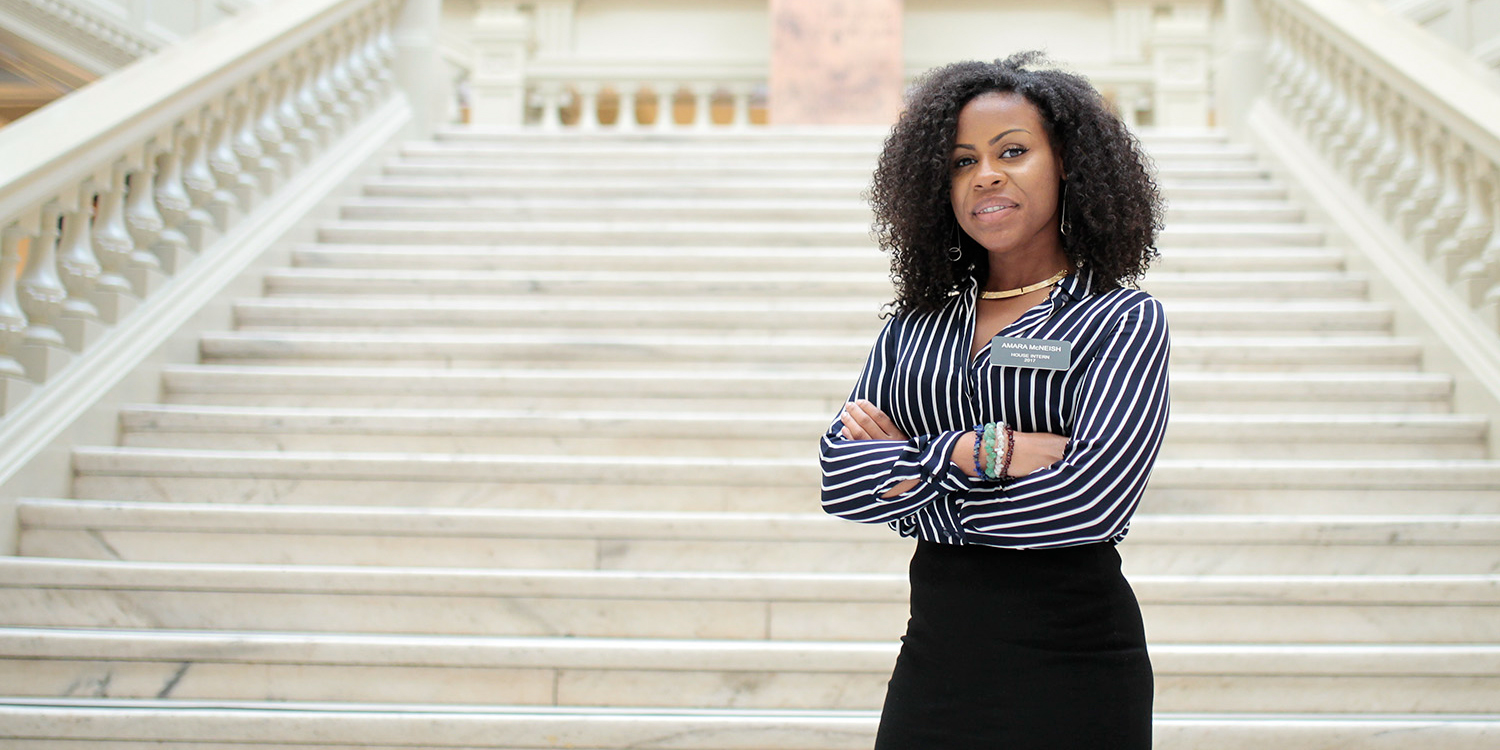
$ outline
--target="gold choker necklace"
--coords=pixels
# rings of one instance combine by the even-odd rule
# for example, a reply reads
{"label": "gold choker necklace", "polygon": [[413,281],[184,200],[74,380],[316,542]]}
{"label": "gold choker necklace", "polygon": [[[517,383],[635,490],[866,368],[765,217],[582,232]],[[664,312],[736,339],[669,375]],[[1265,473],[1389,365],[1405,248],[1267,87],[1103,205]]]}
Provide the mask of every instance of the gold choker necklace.
{"label": "gold choker necklace", "polygon": [[993,300],[1012,298],[1055,285],[1059,282],[1070,272],[1065,268],[1049,279],[1030,285],[1010,290],[996,291],[982,291],[978,294],[980,299]]}

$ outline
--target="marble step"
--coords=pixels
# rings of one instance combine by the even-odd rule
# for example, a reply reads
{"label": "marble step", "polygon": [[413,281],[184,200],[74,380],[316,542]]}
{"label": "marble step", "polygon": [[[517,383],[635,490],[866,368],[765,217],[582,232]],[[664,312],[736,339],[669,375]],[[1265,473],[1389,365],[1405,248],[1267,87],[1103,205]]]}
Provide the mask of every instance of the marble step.
{"label": "marble step", "polygon": [[[860,177],[774,180],[770,178],[753,182],[695,181],[649,179],[637,176],[591,176],[589,185],[605,193],[703,199],[763,199],[768,195],[791,199],[858,201],[870,182],[866,174]],[[576,198],[579,189],[576,181],[542,175],[502,178],[426,176],[374,176],[362,182],[364,195],[370,197],[412,197],[466,199],[486,197],[536,198],[545,197],[559,199]],[[1261,178],[1214,181],[1169,179],[1159,180],[1158,184],[1169,200],[1194,199],[1229,200],[1285,200],[1288,195],[1286,187],[1272,180]]]}
{"label": "marble step", "polygon": [[[232,498],[236,502],[300,505],[411,505],[415,507],[570,508],[609,510],[806,512],[817,509],[818,472],[813,458],[678,456],[577,456],[534,454],[459,454],[388,452],[278,451],[102,447],[78,447],[73,450],[74,494],[82,498],[196,502],[212,498]],[[1465,460],[1314,460],[1164,459],[1158,462],[1142,506],[1154,513],[1500,513],[1500,462]]]}
{"label": "marble step", "polygon": [[[722,142],[660,141],[531,141],[521,139],[487,142],[431,140],[407,142],[398,149],[399,158],[405,160],[511,161],[527,159],[550,163],[584,162],[590,164],[602,161],[627,160],[634,162],[700,162],[721,163],[732,160],[759,161],[769,157],[802,163],[866,161],[872,169],[882,145],[864,138],[845,138],[814,143],[806,141],[742,141],[735,149],[726,149]],[[1150,154],[1154,162],[1196,160],[1241,164],[1255,162],[1259,156],[1253,147],[1242,144],[1208,144],[1162,141],[1151,145]]]}
{"label": "marble step", "polygon": [[[445,245],[343,244],[307,244],[293,249],[292,263],[295,267],[342,269],[510,270],[717,271],[844,272],[887,273],[888,259],[867,245],[851,247],[708,247],[516,246],[480,247]],[[1333,272],[1345,269],[1344,252],[1320,247],[1269,247],[1249,248],[1173,248],[1152,266],[1152,276],[1167,272]]]}
{"label": "marble step", "polygon": [[[695,245],[848,246],[869,240],[869,222],[853,221],[782,222],[638,221],[445,221],[345,220],[322,223],[317,234],[320,243],[364,243],[375,242],[502,245],[513,244],[536,244]],[[1303,223],[1272,224],[1180,223],[1167,226],[1158,239],[1162,248],[1189,246],[1319,246],[1325,240],[1323,230]]]}
{"label": "marble step", "polygon": [[[741,221],[808,222],[845,221],[870,222],[873,218],[869,205],[853,200],[751,200],[642,198],[626,195],[590,198],[587,216],[591,221],[636,219],[737,222]],[[343,201],[339,216],[345,220],[437,221],[443,222],[485,219],[566,221],[580,216],[579,201],[560,198],[534,198],[445,200],[367,197]],[[1303,210],[1283,201],[1231,201],[1207,202],[1172,201],[1166,215],[1167,223],[1241,222],[1294,223],[1304,220]]]}
{"label": "marble step", "polygon": [[[831,422],[832,413],[727,414],[722,412],[573,411],[458,409],[310,409],[165,405],[126,407],[120,413],[121,444],[128,447],[189,448],[207,446],[230,450],[400,451],[559,454],[804,456]],[[1163,452],[1164,458],[1362,458],[1377,455],[1393,458],[1485,459],[1488,424],[1484,417],[1464,415],[1238,415],[1178,413],[1170,423]]]}
{"label": "marble step", "polygon": [[[25,556],[104,560],[246,564],[775,572],[905,572],[913,544],[884,527],[850,523],[821,513],[629,512],[455,508],[335,507],[24,499],[18,503],[19,553]],[[1287,516],[1171,515],[1138,513],[1121,551],[1128,574],[1329,575],[1500,574],[1500,516]]]}
{"label": "marble step", "polygon": [[[285,268],[269,271],[264,275],[265,293],[271,296],[304,295],[431,296],[475,296],[490,299],[503,295],[636,296],[677,299],[687,297],[759,297],[772,299],[813,296],[825,299],[848,299],[877,308],[893,295],[888,274],[880,271],[811,272],[779,271],[738,271],[492,270],[315,268]],[[1367,278],[1360,273],[1310,272],[1158,272],[1143,281],[1142,288],[1165,301],[1177,299],[1324,301],[1364,301],[1368,290]]]}
{"label": "marble step", "polygon": [[[672,329],[682,331],[760,330],[789,332],[803,330],[874,335],[881,325],[876,306],[864,301],[810,297],[803,299],[708,298],[574,297],[476,299],[408,298],[379,300],[332,296],[324,297],[272,297],[242,300],[234,303],[235,327],[240,330],[398,330],[469,331],[480,329],[548,328],[563,329],[614,327]],[[1165,304],[1173,332],[1272,333],[1283,335],[1342,333],[1380,334],[1390,332],[1393,316],[1390,306],[1357,301],[1335,300],[1316,302],[1256,302],[1197,300],[1168,300]]]}
{"label": "marble step", "polygon": [[[679,128],[663,131],[648,127],[632,130],[602,128],[597,130],[569,128],[549,129],[534,127],[477,126],[466,125],[441,125],[432,138],[439,143],[513,144],[524,146],[564,143],[573,144],[609,144],[660,143],[683,144],[705,143],[723,145],[768,143],[781,145],[806,143],[820,145],[856,143],[877,151],[890,131],[886,126],[850,125],[784,126],[741,128]],[[1135,130],[1136,137],[1149,148],[1233,149],[1241,146],[1231,142],[1226,131],[1213,128],[1168,128],[1142,127]]]}
{"label": "marble step", "polygon": [[[79,685],[100,684],[99,697],[122,699],[337,701],[598,707],[876,710],[882,703],[898,643],[349,635],[0,628],[0,695],[44,697],[75,695]],[[1157,711],[1345,712],[1462,714],[1490,710],[1500,683],[1500,645],[1316,644],[1152,644]]]}
{"label": "marble step", "polygon": [[[835,369],[730,372],[689,369],[622,370],[408,367],[325,367],[257,365],[176,365],[163,368],[163,391],[167,403],[219,403],[245,405],[507,408],[591,408],[628,403],[658,411],[684,409],[755,410],[761,414],[805,410],[834,414],[846,397],[857,374],[851,370]],[[1436,373],[1400,372],[1342,373],[1235,373],[1191,371],[1173,373],[1172,390],[1175,413],[1191,412],[1448,413],[1453,386],[1451,377]]]}
{"label": "marble step", "polygon": [[[672,362],[771,367],[781,364],[843,364],[857,369],[870,350],[869,336],[763,333],[637,333],[605,329],[598,331],[519,330],[499,333],[459,332],[435,333],[406,331],[326,333],[287,331],[247,331],[203,334],[199,343],[204,361],[224,363],[335,363],[350,362],[444,363],[456,367],[471,364],[567,363],[648,366]],[[1417,370],[1421,359],[1420,341],[1381,336],[1181,336],[1172,341],[1172,360],[1176,370],[1195,369],[1250,371],[1316,370],[1323,371]]]}
{"label": "marble step", "polygon": [[[778,640],[893,641],[904,629],[908,613],[906,578],[898,574],[597,571],[238,565],[0,558],[0,601],[11,627],[145,628],[296,632]],[[1199,576],[1137,575],[1131,581],[1153,640],[1166,643],[1500,643],[1500,575],[1376,576]]]}
{"label": "marble step", "polygon": [[[167,746],[195,750],[238,750],[267,746],[282,750],[324,750],[331,741],[339,746],[471,750],[539,750],[545,747],[569,747],[581,750],[617,750],[622,747],[685,750],[865,750],[873,743],[879,716],[874,711],[674,710],[548,708],[525,706],[476,707],[428,704],[393,706],[382,704],[135,700],[28,698],[0,699],[0,735],[12,750],[142,750]],[[1500,718],[1495,715],[1247,713],[1157,713],[1153,724],[1154,746],[1158,750],[1262,750],[1270,746],[1285,750],[1409,750],[1415,744],[1447,750],[1492,750],[1500,736]]]}
{"label": "marble step", "polygon": [[[863,164],[825,164],[814,163],[786,164],[747,162],[722,165],[687,164],[671,165],[600,163],[588,164],[587,171],[590,188],[608,189],[608,181],[623,178],[665,180],[680,180],[688,182],[727,181],[746,183],[811,179],[868,182],[874,165],[872,160]],[[527,163],[426,160],[407,159],[385,164],[381,174],[393,177],[512,178],[546,177],[557,172],[555,165],[543,163]],[[1162,166],[1155,172],[1160,180],[1217,182],[1270,179],[1270,172],[1254,163],[1206,164],[1173,162]]]}

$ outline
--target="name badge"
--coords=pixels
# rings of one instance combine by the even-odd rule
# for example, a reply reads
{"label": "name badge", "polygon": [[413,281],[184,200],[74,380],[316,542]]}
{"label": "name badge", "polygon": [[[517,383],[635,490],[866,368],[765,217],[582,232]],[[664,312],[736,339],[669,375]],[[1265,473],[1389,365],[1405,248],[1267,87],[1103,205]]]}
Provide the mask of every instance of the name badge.
{"label": "name badge", "polygon": [[1070,365],[1071,342],[1064,340],[1051,340],[996,336],[991,341],[989,357],[991,366],[1003,366],[1058,370],[1066,370]]}

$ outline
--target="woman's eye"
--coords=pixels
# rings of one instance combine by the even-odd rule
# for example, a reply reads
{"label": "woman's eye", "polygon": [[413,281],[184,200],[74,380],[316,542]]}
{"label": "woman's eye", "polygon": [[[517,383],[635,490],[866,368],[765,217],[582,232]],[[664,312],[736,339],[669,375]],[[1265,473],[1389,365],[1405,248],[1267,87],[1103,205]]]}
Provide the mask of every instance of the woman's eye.
{"label": "woman's eye", "polygon": [[955,169],[963,168],[975,163],[975,159],[966,156],[964,157],[960,157],[956,159],[953,165]]}
{"label": "woman's eye", "polygon": [[1001,152],[1001,156],[1007,158],[1011,158],[1018,156],[1027,152],[1027,149],[1017,146],[1008,147]]}

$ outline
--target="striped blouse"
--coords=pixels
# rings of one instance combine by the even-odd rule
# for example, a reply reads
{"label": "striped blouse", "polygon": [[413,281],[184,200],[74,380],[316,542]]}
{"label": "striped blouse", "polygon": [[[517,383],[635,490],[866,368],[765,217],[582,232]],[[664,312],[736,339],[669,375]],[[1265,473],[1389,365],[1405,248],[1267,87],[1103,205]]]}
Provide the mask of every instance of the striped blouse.
{"label": "striped blouse", "polygon": [[[1087,270],[1066,277],[1039,303],[1002,331],[1002,336],[1069,341],[1072,355],[1065,370],[991,365],[989,343],[970,361],[977,282],[936,312],[892,316],[880,333],[849,399],[867,399],[886,413],[910,439],[905,442],[842,439],[837,417],[821,440],[822,506],[830,514],[859,522],[886,523],[903,535],[934,542],[1018,548],[1057,547],[1123,539],[1161,445],[1168,417],[1168,328],[1160,303],[1142,291],[1118,288],[1095,293]],[[1047,432],[1069,437],[1063,460],[1023,477],[997,481],[970,477],[950,460],[954,443],[977,423],[1006,422],[1019,432]],[[916,479],[919,484],[894,498],[880,497],[901,482]]]}

